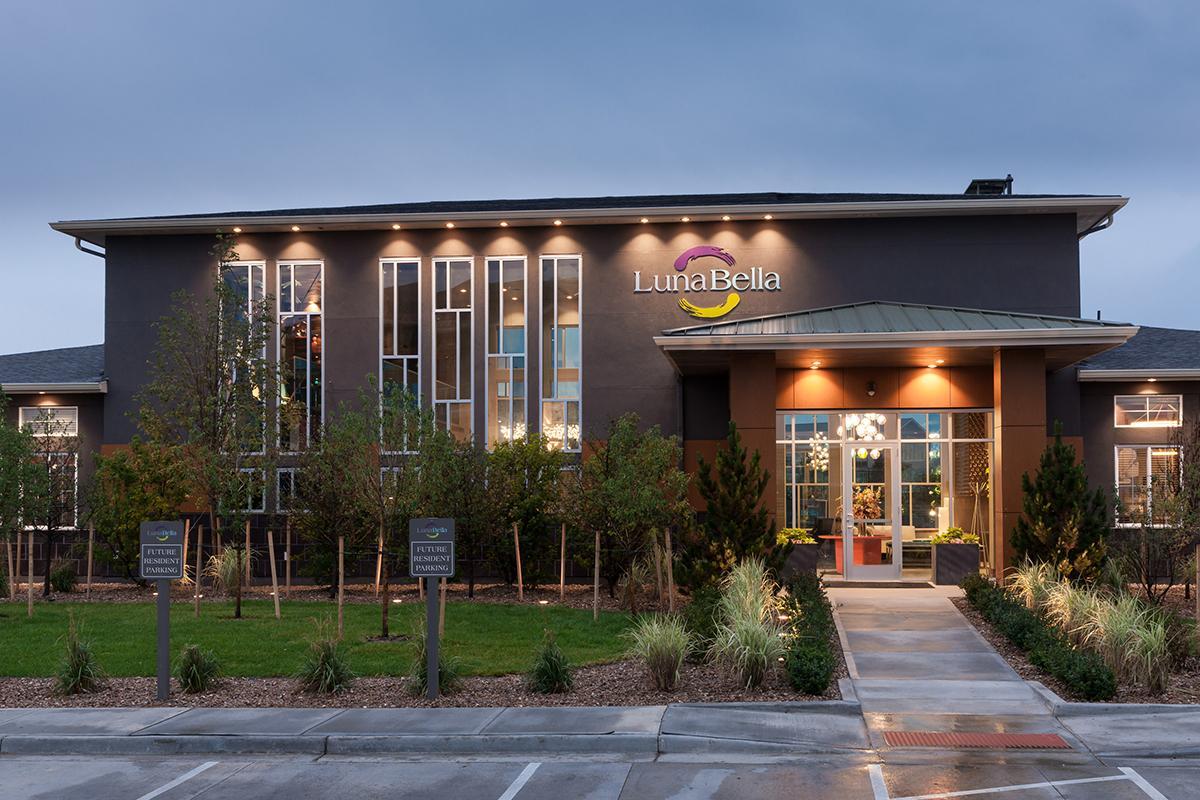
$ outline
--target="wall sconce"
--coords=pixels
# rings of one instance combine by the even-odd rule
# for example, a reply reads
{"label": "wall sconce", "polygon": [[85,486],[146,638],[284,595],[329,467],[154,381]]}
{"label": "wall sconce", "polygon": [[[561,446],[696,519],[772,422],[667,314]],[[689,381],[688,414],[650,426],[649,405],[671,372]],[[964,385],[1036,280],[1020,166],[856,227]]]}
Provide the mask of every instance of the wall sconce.
{"label": "wall sconce", "polygon": [[867,394],[870,397],[874,397],[876,393],[877,387],[876,382],[872,380],[873,381],[868,381],[866,388]]}

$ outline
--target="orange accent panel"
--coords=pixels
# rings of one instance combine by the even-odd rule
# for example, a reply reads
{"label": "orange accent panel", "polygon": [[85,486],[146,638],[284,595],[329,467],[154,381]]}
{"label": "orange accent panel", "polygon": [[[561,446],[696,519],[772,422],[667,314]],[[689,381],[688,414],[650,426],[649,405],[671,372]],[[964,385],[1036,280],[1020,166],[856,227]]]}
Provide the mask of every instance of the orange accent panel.
{"label": "orange accent panel", "polygon": [[993,379],[993,370],[983,367],[953,367],[949,370],[950,376],[950,408],[991,408],[994,402]]}
{"label": "orange accent panel", "polygon": [[798,369],[794,374],[793,409],[834,409],[843,407],[843,377],[842,370],[808,369]]}
{"label": "orange accent panel", "polygon": [[[715,460],[718,449],[722,444],[724,440],[683,440],[684,470],[695,477],[699,470],[699,459],[702,455],[706,462],[711,465]],[[700,496],[696,479],[694,478],[689,484],[688,495],[689,501],[697,511],[705,511],[706,505]]]}
{"label": "orange accent panel", "polygon": [[[898,374],[895,368],[853,368],[843,370],[843,408],[897,408],[898,392]],[[868,395],[868,385],[871,381],[875,383],[875,395]]]}
{"label": "orange accent panel", "polygon": [[753,428],[758,427],[774,429],[774,417],[775,411],[774,396],[766,390],[775,386],[776,373],[774,353],[739,353],[732,360],[730,366],[730,413],[739,428]]}
{"label": "orange accent panel", "polygon": [[776,369],[776,409],[790,409],[795,407],[795,386],[797,369]]}
{"label": "orange accent panel", "polygon": [[903,408],[942,408],[950,405],[950,376],[947,370],[939,369],[916,368],[901,370],[898,374],[898,407]]}

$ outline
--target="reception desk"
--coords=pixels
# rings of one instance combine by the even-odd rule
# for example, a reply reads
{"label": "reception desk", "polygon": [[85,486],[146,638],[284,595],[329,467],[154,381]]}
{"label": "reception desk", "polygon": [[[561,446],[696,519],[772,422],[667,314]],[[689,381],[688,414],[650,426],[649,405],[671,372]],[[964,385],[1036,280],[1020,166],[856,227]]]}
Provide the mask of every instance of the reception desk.
{"label": "reception desk", "polygon": [[[863,565],[877,565],[882,563],[882,543],[891,536],[863,535],[855,535],[852,540],[853,556],[853,563]],[[835,571],[844,575],[842,535],[823,535],[818,538],[825,540],[833,540],[835,544]]]}

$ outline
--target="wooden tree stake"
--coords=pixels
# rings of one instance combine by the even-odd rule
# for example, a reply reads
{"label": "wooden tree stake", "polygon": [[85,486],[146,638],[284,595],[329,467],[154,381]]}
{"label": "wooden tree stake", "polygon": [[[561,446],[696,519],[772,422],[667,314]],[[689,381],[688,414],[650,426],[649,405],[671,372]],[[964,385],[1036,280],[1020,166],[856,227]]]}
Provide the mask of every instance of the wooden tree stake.
{"label": "wooden tree stake", "polygon": [[522,562],[520,548],[518,525],[514,522],[513,529],[516,559],[518,598],[519,602],[523,602],[523,585]]}
{"label": "wooden tree stake", "polygon": [[15,586],[16,577],[13,560],[14,556],[12,539],[6,539],[6,564],[9,588],[9,601],[15,600],[16,584]]}
{"label": "wooden tree stake", "polygon": [[[85,594],[85,599],[90,602],[90,594],[92,586],[93,570],[94,533],[94,524],[89,524],[87,558],[87,572]],[[184,552],[186,555],[187,549],[185,544]],[[186,540],[186,530],[185,532],[185,542]]]}
{"label": "wooden tree stake", "polygon": [[[183,554],[184,569],[183,569],[185,580],[186,578],[187,556],[189,552],[189,537],[191,525],[190,519],[185,519],[185,527],[182,554]],[[90,526],[89,528],[89,536],[90,534]]]}
{"label": "wooden tree stake", "polygon": [[339,535],[338,540],[338,583],[337,606],[337,628],[339,641],[343,636],[343,611],[344,589],[344,535]]}
{"label": "wooden tree stake", "polygon": [[290,546],[291,542],[290,523],[290,514],[285,521],[285,548],[284,552],[285,572],[285,596],[290,600],[291,578],[291,569]]}
{"label": "wooden tree stake", "polygon": [[598,621],[599,611],[599,595],[600,573],[600,533],[598,528],[595,534],[594,565],[593,608],[594,621]]}
{"label": "wooden tree stake", "polygon": [[16,553],[14,565],[15,569],[15,578],[13,586],[14,598],[15,600],[15,592],[19,591],[19,584],[21,580],[21,576],[22,566],[24,562],[23,556],[22,543],[23,536],[22,532],[18,530],[16,536]]}
{"label": "wooden tree stake", "polygon": [[197,531],[196,554],[196,578],[194,584],[194,613],[196,618],[199,618],[200,614],[201,582],[202,570],[203,536],[204,528],[202,524],[197,524]]}
{"label": "wooden tree stake", "polygon": [[273,533],[269,528],[266,533],[267,534],[268,552],[270,564],[270,570],[272,589],[272,595],[274,602],[274,613],[277,620],[281,618],[280,609],[280,602],[275,559],[275,553],[273,543]]}
{"label": "wooden tree stake", "polygon": [[417,578],[419,601],[424,602],[425,598],[424,585],[425,581],[421,578]]}
{"label": "wooden tree stake", "polygon": [[376,597],[379,595],[382,568],[383,554],[383,527],[381,523],[379,532],[377,550],[377,560],[375,574],[375,578],[374,593]]}
{"label": "wooden tree stake", "polygon": [[566,537],[565,522],[561,523],[560,546],[560,603],[565,600],[565,573]]}
{"label": "wooden tree stake", "polygon": [[27,535],[26,551],[27,559],[27,613],[29,618],[33,618],[33,531],[29,531]]}
{"label": "wooden tree stake", "polygon": [[663,599],[663,587],[662,556],[656,534],[652,546],[654,561],[656,591],[656,597],[660,609]]}
{"label": "wooden tree stake", "polygon": [[250,557],[251,547],[251,524],[248,519],[245,524],[245,557],[244,582],[247,589],[251,587],[252,578],[251,571],[251,561]]}
{"label": "wooden tree stake", "polygon": [[674,590],[673,567],[673,558],[670,527],[665,527],[665,551],[664,556],[666,563],[667,587],[668,613],[674,613]]}

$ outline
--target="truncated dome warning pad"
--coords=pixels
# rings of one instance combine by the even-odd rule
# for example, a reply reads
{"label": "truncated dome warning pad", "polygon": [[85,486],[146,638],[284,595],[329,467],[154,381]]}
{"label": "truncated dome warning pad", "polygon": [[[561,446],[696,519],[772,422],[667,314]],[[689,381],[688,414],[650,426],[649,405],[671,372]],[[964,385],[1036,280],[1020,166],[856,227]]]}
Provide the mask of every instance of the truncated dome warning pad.
{"label": "truncated dome warning pad", "polygon": [[891,747],[930,747],[953,748],[1009,749],[1071,749],[1069,744],[1058,734],[1047,733],[1035,734],[902,731],[886,731],[884,735],[885,742]]}

